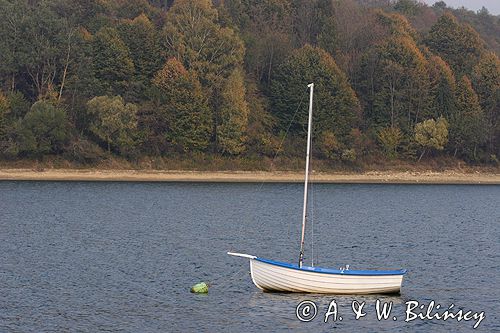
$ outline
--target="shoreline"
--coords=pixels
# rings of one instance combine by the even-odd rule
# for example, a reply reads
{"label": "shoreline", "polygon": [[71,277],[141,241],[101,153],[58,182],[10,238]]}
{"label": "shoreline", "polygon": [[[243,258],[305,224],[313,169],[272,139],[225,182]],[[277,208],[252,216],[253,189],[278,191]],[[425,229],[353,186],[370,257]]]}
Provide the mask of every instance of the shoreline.
{"label": "shoreline", "polygon": [[[225,182],[240,183],[303,183],[305,174],[298,172],[278,171],[274,172],[260,171],[218,171],[214,172],[196,171],[167,171],[145,170],[114,170],[92,169],[47,169],[43,170],[23,169],[0,169],[0,181],[101,181],[124,182],[208,182],[221,183]],[[442,172],[426,171],[419,172],[415,171],[370,171],[363,173],[343,173],[339,172],[325,173],[313,173],[312,180],[317,183],[378,184],[483,184],[500,185],[500,173],[464,172],[451,170]]]}

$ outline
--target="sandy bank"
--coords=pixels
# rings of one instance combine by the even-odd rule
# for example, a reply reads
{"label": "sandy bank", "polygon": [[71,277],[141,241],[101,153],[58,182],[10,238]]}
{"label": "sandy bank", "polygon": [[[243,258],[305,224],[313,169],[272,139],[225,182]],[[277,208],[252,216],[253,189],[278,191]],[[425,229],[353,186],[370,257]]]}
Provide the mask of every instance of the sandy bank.
{"label": "sandy bank", "polygon": [[[27,169],[0,169],[0,180],[26,180],[49,181],[116,181],[177,182],[303,182],[304,174],[296,172],[215,172],[187,171],[163,171],[141,170],[105,170],[83,169],[47,169],[43,171]],[[500,184],[500,173],[482,173],[478,172],[464,173],[456,171],[434,172],[416,172],[372,171],[361,174],[337,173],[315,173],[312,178],[315,182],[328,183],[373,183],[406,184],[410,183],[419,184]]]}

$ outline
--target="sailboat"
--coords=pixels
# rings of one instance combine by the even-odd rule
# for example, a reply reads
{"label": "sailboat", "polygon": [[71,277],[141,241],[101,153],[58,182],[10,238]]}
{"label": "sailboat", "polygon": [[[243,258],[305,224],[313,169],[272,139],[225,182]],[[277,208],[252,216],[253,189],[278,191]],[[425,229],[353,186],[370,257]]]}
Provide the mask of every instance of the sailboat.
{"label": "sailboat", "polygon": [[251,278],[256,287],[264,291],[275,292],[289,292],[335,294],[372,294],[399,293],[406,270],[350,270],[348,266],[338,269],[307,266],[303,265],[305,232],[307,217],[308,191],[312,122],[314,82],[308,85],[310,91],[306,159],[304,193],[300,250],[298,264],[288,263],[266,259],[247,254],[228,252],[229,255],[246,258],[250,261]]}

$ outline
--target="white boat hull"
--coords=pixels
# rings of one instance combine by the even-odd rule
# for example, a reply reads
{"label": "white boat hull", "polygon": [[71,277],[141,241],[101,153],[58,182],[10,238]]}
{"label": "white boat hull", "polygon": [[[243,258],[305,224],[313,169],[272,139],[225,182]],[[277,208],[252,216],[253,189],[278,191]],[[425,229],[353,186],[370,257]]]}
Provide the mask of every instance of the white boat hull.
{"label": "white boat hull", "polygon": [[[370,275],[369,271],[338,271],[338,273],[331,273],[332,270],[328,273],[317,272],[315,268],[309,267],[298,268],[286,267],[261,261],[258,258],[250,259],[250,268],[253,283],[260,289],[264,291],[283,292],[317,293],[332,294],[366,294],[399,293],[401,288],[403,276],[407,271],[393,271],[399,274],[380,274],[380,271],[372,271],[374,275]],[[363,274],[357,274],[357,272],[363,272]]]}

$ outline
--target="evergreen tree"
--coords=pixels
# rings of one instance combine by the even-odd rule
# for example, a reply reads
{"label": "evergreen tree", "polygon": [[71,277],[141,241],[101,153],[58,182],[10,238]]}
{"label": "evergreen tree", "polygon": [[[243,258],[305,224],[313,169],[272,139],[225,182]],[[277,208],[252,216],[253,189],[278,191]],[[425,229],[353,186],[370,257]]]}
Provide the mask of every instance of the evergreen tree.
{"label": "evergreen tree", "polygon": [[292,16],[293,11],[291,2],[288,0],[266,0],[254,2],[242,0],[224,2],[221,9],[226,10],[234,23],[241,30],[240,34],[245,43],[246,48],[245,59],[245,67],[248,73],[260,82],[265,83],[267,88],[273,75],[274,70],[286,57],[293,47],[292,42],[293,23]]}
{"label": "evergreen tree", "polygon": [[244,47],[242,42],[235,32],[230,28],[221,27],[218,21],[218,14],[210,0],[176,0],[168,13],[163,33],[164,38],[169,54],[183,63],[186,69],[194,71],[199,74],[201,82],[204,86],[210,85],[211,81],[220,76],[227,78],[233,70],[242,64],[244,53]]}
{"label": "evergreen tree", "polygon": [[7,98],[0,90],[0,147],[2,142],[6,140],[8,133],[8,115],[10,112],[10,106]]}
{"label": "evergreen tree", "polygon": [[387,157],[392,158],[397,157],[398,153],[398,149],[403,139],[403,134],[398,127],[387,127],[379,130],[377,136],[380,143]]}
{"label": "evergreen tree", "polygon": [[158,72],[152,82],[158,90],[157,109],[149,118],[157,124],[152,126],[150,136],[158,145],[155,150],[160,152],[165,150],[165,145],[158,142],[162,138],[175,146],[181,151],[185,152],[190,151],[201,151],[207,148],[210,142],[210,132],[212,127],[210,111],[208,107],[206,98],[203,94],[201,85],[195,74],[186,70],[180,61],[174,58],[170,58],[162,69]]}
{"label": "evergreen tree", "polygon": [[415,41],[409,37],[397,35],[389,38],[369,52],[365,57],[363,68],[362,91],[367,101],[366,115],[368,124],[377,127],[399,127],[407,134],[411,133],[415,123],[427,112],[430,106],[428,66],[427,61],[416,45]]}
{"label": "evergreen tree", "polygon": [[12,119],[17,120],[22,119],[30,109],[31,106],[30,103],[22,93],[18,91],[13,91],[6,95],[7,100],[10,110],[10,115],[9,115]]}
{"label": "evergreen tree", "polygon": [[445,60],[453,69],[457,75],[470,74],[473,66],[476,64],[484,50],[484,43],[476,31],[469,25],[462,25],[457,20],[450,12],[446,12],[432,27],[425,40],[430,49]]}
{"label": "evergreen tree", "polygon": [[1,56],[0,67],[0,77],[4,86],[8,87],[8,89],[12,91],[16,89],[22,67],[27,61],[28,51],[24,46],[30,43],[23,34],[24,28],[29,17],[28,13],[30,12],[27,1],[14,1],[0,0],[0,52]]}
{"label": "evergreen tree", "polygon": [[19,146],[20,140],[19,136],[22,120],[30,109],[30,104],[21,93],[15,91],[4,94],[0,91],[0,155],[8,157],[15,157],[19,152]]}
{"label": "evergreen tree", "polygon": [[249,113],[248,118],[248,122],[246,152],[249,154],[261,156],[271,156],[275,154],[276,150],[279,145],[278,138],[273,135],[273,128],[275,124],[275,120],[270,111],[268,100],[261,90],[258,89],[258,84],[256,80],[248,79],[246,82],[246,99],[248,103]]}
{"label": "evergreen tree", "polygon": [[392,13],[388,13],[381,10],[376,10],[376,17],[377,23],[386,29],[385,36],[386,38],[393,37],[407,37],[411,39],[417,39],[417,34],[415,30],[411,25],[407,18],[399,14]]}
{"label": "evergreen tree", "polygon": [[480,104],[485,114],[487,125],[486,132],[487,130],[488,145],[489,151],[500,156],[500,70],[500,61],[497,55],[491,52],[483,55],[483,56],[477,65],[473,68],[473,85],[478,94]]}
{"label": "evergreen tree", "polygon": [[[50,1],[37,1],[32,3],[24,0],[19,2],[0,1],[0,11],[5,10],[0,17],[0,47],[7,63],[0,62],[0,71],[9,72],[10,90],[20,89],[33,100],[45,98],[49,95],[62,94],[67,68],[68,59],[72,55],[67,51],[73,43],[74,29],[65,17],[60,16],[54,9]],[[24,81],[19,86],[17,81],[20,77]]]}
{"label": "evergreen tree", "polygon": [[246,139],[246,133],[248,122],[248,115],[249,111],[247,103],[245,99],[245,87],[243,74],[241,70],[236,69],[229,77],[226,81],[221,95],[222,99],[220,119],[221,123],[218,127],[217,139],[219,144],[218,145],[223,153],[236,154],[243,152]]}
{"label": "evergreen tree", "polygon": [[106,94],[117,95],[125,95],[130,78],[134,72],[134,65],[130,55],[129,49],[121,39],[116,28],[106,27],[100,30],[95,36],[93,40],[93,65],[96,78],[102,88],[101,92]]}
{"label": "evergreen tree", "polygon": [[328,0],[293,0],[291,1],[293,24],[294,36],[296,40],[296,45],[302,46],[306,44],[316,44],[318,36],[327,20],[333,13],[332,1]]}
{"label": "evergreen tree", "polygon": [[413,16],[419,13],[423,5],[415,0],[399,0],[395,3],[394,8],[395,10],[404,14],[408,16]]}
{"label": "evergreen tree", "polygon": [[457,85],[456,100],[457,113],[450,119],[450,142],[454,151],[454,156],[458,153],[470,160],[478,160],[477,151],[480,145],[485,142],[486,136],[485,120],[483,112],[479,103],[478,97],[472,86],[471,82],[467,76],[463,76]]}
{"label": "evergreen tree", "polygon": [[132,20],[124,20],[118,28],[120,33],[121,38],[125,43],[130,51],[130,57],[134,64],[135,72],[133,78],[129,78],[129,81],[132,81],[132,91],[128,92],[127,96],[137,101],[141,99],[150,83],[151,80],[157,71],[160,70],[163,63],[161,47],[161,39],[154,25],[145,14],[142,14]]}
{"label": "evergreen tree", "polygon": [[233,70],[242,66],[245,50],[243,43],[235,31],[228,27],[222,27],[219,23],[217,10],[213,6],[211,0],[179,0],[174,2],[167,15],[165,26],[163,30],[163,34],[169,55],[181,61],[186,69],[197,74],[202,85],[205,95],[209,97],[209,103],[212,113],[212,138],[214,145],[214,150],[218,152],[217,143],[218,124],[222,122],[220,118],[221,110],[221,94],[225,80],[230,76]]}
{"label": "evergreen tree", "polygon": [[22,121],[18,129],[19,133],[19,151],[40,156],[46,154],[56,153],[61,153],[69,138],[69,125],[66,112],[58,105],[52,101],[41,100],[35,103],[31,108]]}
{"label": "evergreen tree", "polygon": [[[280,121],[279,130],[286,131],[289,123],[291,127],[291,131],[296,133],[307,128],[307,103],[299,103],[306,100],[307,94],[307,84],[315,82],[314,108],[315,112],[314,132],[319,133],[326,131],[333,131],[337,137],[344,141],[351,130],[359,125],[359,102],[346,77],[340,70],[331,56],[325,50],[307,45],[297,50],[279,67],[272,83],[272,111]],[[295,112],[301,105],[300,112],[295,116]]]}
{"label": "evergreen tree", "polygon": [[430,111],[428,115],[429,116],[437,118],[443,116],[447,119],[451,119],[456,111],[455,103],[456,81],[453,72],[447,63],[439,56],[431,55],[428,61],[429,74],[430,80],[430,94],[432,99],[432,103]]}

